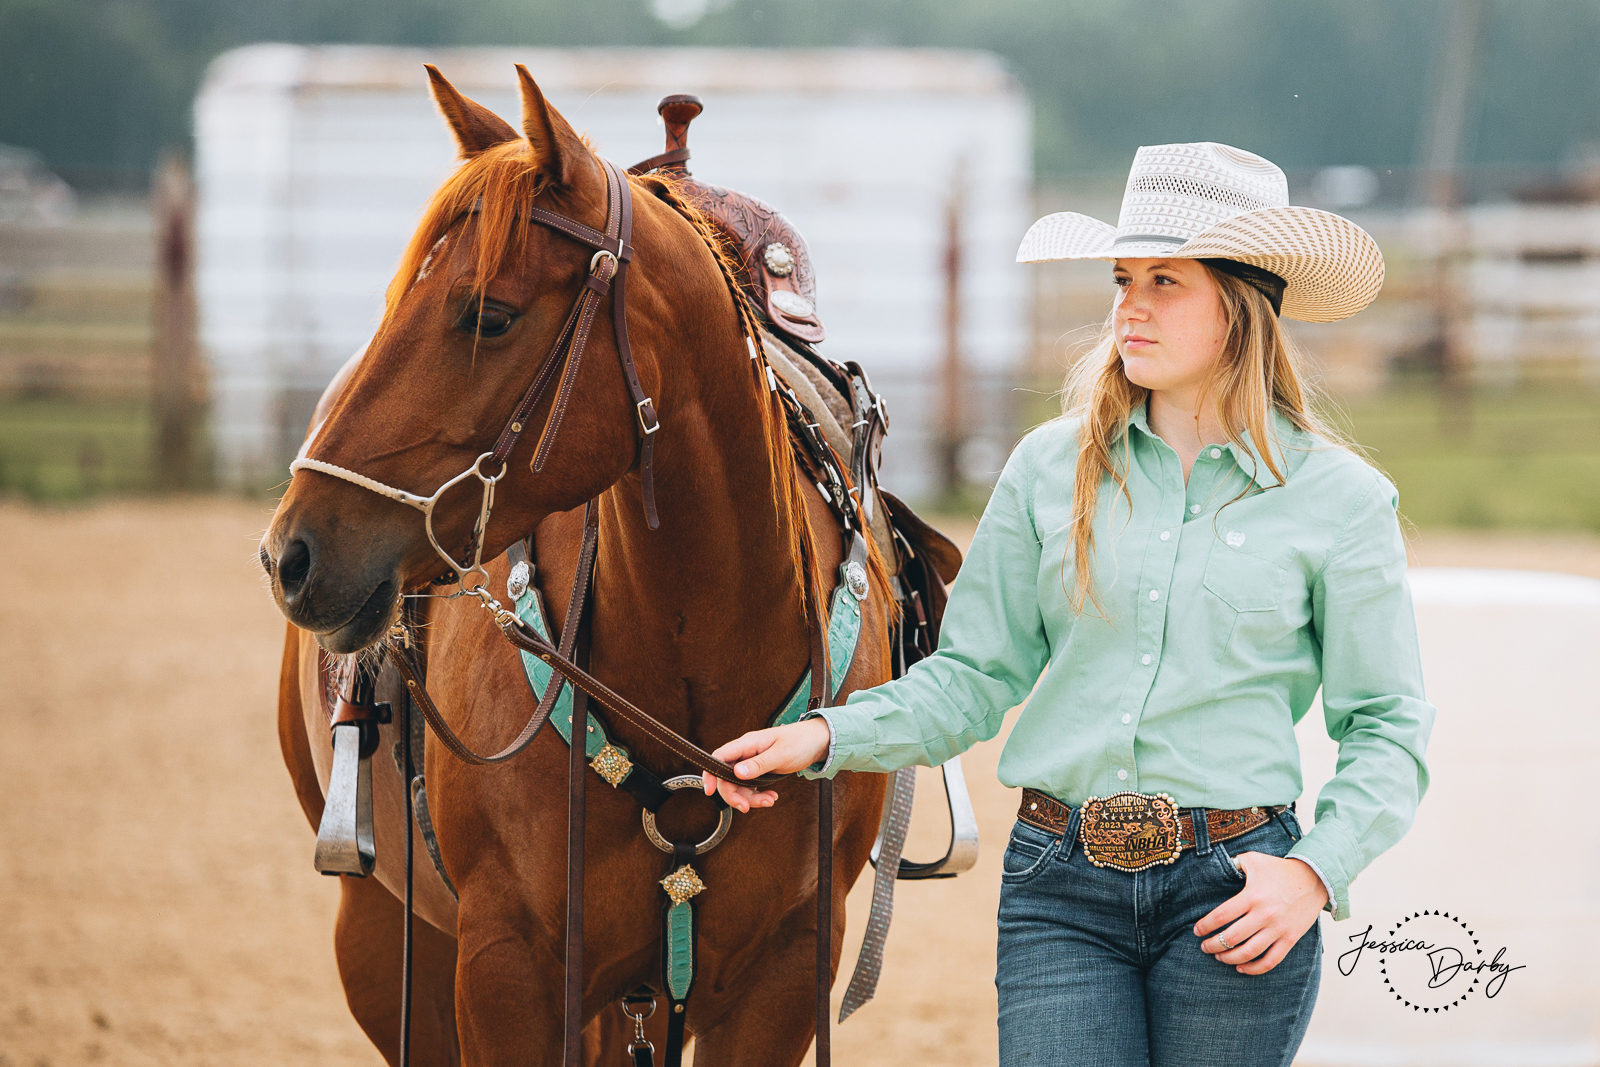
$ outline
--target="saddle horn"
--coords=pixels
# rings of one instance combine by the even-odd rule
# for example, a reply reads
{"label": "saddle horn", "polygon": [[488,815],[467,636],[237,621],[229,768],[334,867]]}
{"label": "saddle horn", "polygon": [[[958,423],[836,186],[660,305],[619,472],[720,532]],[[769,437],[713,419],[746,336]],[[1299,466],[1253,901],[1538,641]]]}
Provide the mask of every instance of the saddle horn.
{"label": "saddle horn", "polygon": [[687,133],[690,123],[703,112],[704,106],[699,97],[692,94],[671,94],[658,101],[657,110],[666,125],[665,151],[629,168],[630,174],[641,174],[651,170],[664,170],[678,176],[687,176],[691,173],[685,165],[691,154],[687,145]]}
{"label": "saddle horn", "polygon": [[772,207],[752,197],[693,179],[685,163],[691,157],[687,142],[688,126],[705,110],[702,100],[693,94],[674,94],[663,97],[656,107],[666,126],[666,150],[627,169],[629,174],[638,175],[656,171],[680,180],[678,187],[689,201],[712,219],[738,264],[740,283],[767,321],[791,339],[811,344],[824,340],[825,332],[815,306],[815,281],[806,244],[790,222]]}

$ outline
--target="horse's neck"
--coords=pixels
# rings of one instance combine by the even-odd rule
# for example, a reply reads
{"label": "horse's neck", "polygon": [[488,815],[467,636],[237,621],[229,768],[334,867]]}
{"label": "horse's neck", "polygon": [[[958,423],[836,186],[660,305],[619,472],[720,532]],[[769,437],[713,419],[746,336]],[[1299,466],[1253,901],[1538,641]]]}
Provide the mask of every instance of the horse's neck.
{"label": "horse's neck", "polygon": [[[663,426],[656,450],[656,501],[661,525],[650,531],[643,518],[637,475],[631,475],[609,493],[601,517],[599,562],[595,578],[597,625],[640,645],[639,663],[672,668],[690,684],[713,689],[734,681],[746,693],[789,686],[804,665],[808,650],[786,523],[800,518],[779,516],[775,479],[788,474],[775,469],[764,442],[760,393],[722,375],[715,382],[716,400],[663,408]],[[748,361],[741,356],[736,373],[753,374]],[[781,462],[789,462],[787,442],[782,443]]]}

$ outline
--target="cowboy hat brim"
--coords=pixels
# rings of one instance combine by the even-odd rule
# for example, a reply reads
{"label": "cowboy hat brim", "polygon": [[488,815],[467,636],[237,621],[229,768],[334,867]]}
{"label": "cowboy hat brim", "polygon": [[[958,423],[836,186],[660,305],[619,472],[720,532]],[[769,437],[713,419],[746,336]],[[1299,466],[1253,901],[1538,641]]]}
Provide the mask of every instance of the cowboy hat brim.
{"label": "cowboy hat brim", "polygon": [[1348,317],[1368,306],[1380,290],[1384,279],[1384,262],[1376,241],[1358,225],[1334,213],[1306,207],[1291,206],[1260,209],[1229,218],[1178,245],[1172,238],[1138,239],[1138,234],[1118,241],[1115,226],[1074,212],[1058,212],[1037,220],[1026,233],[1016,256],[1018,262],[1091,259],[1114,260],[1122,258],[1225,258],[1250,263],[1278,274],[1287,283],[1280,314],[1303,321],[1326,322]]}

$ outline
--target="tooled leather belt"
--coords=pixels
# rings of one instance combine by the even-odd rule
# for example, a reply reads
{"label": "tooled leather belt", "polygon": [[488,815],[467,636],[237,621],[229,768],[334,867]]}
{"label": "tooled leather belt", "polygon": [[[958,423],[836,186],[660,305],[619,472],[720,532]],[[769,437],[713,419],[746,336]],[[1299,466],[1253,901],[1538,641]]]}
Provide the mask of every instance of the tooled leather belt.
{"label": "tooled leather belt", "polygon": [[[1152,807],[1167,832],[1161,833],[1162,826],[1137,827],[1124,822],[1125,833],[1117,834],[1116,811],[1119,798],[1134,798],[1134,809],[1142,809],[1141,794],[1121,793],[1105,799],[1091,798],[1084,807],[1108,816],[1113,825],[1103,831],[1087,810],[1080,820],[1078,837],[1085,842],[1087,856],[1098,865],[1133,871],[1175,861],[1180,851],[1194,846],[1194,829],[1190,809],[1178,809],[1165,794],[1156,794],[1168,803],[1156,802]],[[1214,842],[1237,837],[1266,823],[1280,812],[1293,808],[1293,804],[1229,809],[1204,809],[1209,839]],[[1056,835],[1066,831],[1073,808],[1038,790],[1024,788],[1018,818]],[[1121,846],[1133,844],[1126,831],[1157,838],[1133,850]],[[1124,838],[1112,845],[1112,837]]]}

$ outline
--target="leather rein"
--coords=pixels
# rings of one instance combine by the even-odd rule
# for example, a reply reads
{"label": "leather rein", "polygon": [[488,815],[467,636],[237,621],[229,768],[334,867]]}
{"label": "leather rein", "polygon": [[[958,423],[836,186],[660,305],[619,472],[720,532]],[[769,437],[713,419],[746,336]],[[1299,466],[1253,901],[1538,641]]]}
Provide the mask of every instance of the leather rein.
{"label": "leather rein", "polygon": [[[500,751],[486,756],[473,751],[450,726],[428,694],[410,653],[411,639],[402,624],[391,628],[386,640],[411,695],[446,749],[466,763],[478,765],[506,762],[528,746],[550,714],[562,685],[568,682],[607,711],[635,727],[697,769],[731,782],[740,780],[731,767],[621,696],[574,661],[576,634],[592,577],[598,530],[593,499],[586,508],[583,540],[560,645],[552,644],[491,595],[481,555],[497,482],[506,474],[510,455],[524,434],[533,411],[560,373],[559,387],[539,439],[531,469],[541,471],[563,420],[601,298],[611,292],[616,347],[637,415],[644,505],[650,529],[659,527],[653,492],[653,441],[661,425],[652,399],[640,385],[626,328],[625,271],[633,256],[631,191],[627,180],[611,162],[602,159],[609,189],[605,232],[537,207],[526,211],[529,218],[594,249],[584,284],[563,327],[493,448],[426,497],[398,489],[349,469],[303,455],[290,464],[291,474],[303,468],[336,477],[422,511],[428,540],[462,585],[460,595],[475,595],[511,643],[548,664],[555,673],[530,718],[514,740]],[[446,491],[474,477],[482,485],[479,514],[470,531],[463,565],[440,544],[433,528],[434,510]],[[812,602],[810,583],[802,579],[814,650],[822,645],[821,616]],[[765,774],[744,783],[766,789],[790,775]],[[825,684],[821,705],[832,703]]]}

